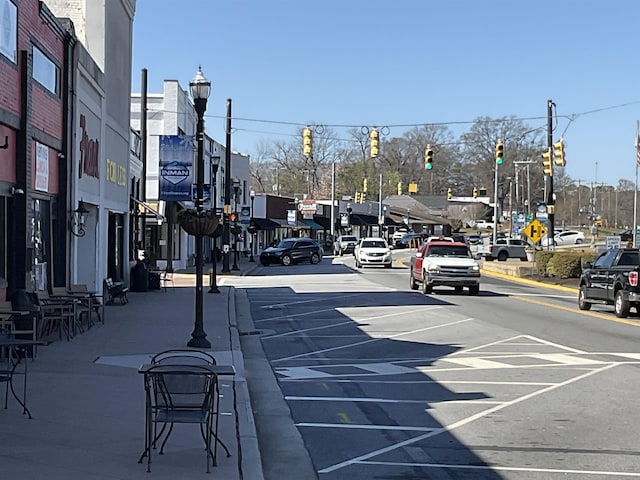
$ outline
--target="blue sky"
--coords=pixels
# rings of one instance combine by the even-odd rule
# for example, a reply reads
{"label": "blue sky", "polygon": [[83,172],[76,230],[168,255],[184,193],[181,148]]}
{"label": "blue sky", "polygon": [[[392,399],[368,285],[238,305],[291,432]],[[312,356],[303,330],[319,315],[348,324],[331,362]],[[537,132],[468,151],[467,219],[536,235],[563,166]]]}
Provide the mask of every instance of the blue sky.
{"label": "blue sky", "polygon": [[[326,0],[317,2],[294,0],[137,0],[134,28],[132,92],[140,92],[141,69],[148,68],[148,92],[161,92],[163,79],[177,79],[186,90],[199,65],[213,86],[206,113],[206,131],[223,144],[227,97],[232,99],[232,149],[253,155],[259,141],[288,140],[297,137],[297,129],[307,123],[357,126],[383,126],[472,121],[479,117],[541,118],[526,121],[532,128],[546,125],[546,100],[553,100],[559,117],[554,139],[565,136],[568,175],[583,182],[617,185],[619,179],[635,180],[635,139],[637,122],[640,118],[640,96],[637,60],[640,1],[634,0],[367,0]],[[389,136],[400,136],[409,127],[391,127]],[[456,135],[468,129],[468,124],[449,126]],[[346,129],[333,127],[342,138],[347,138]]]}

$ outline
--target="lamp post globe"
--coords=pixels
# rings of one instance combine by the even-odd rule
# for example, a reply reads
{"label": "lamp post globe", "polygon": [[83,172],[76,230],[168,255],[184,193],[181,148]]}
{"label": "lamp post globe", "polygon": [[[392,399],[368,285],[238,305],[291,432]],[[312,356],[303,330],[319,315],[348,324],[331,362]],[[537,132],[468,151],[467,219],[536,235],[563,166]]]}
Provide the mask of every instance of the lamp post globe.
{"label": "lamp post globe", "polygon": [[[212,85],[203,74],[200,65],[197,72],[190,84],[190,90],[197,116],[196,134],[197,146],[196,179],[196,193],[195,206],[198,213],[203,211],[204,191],[204,115]],[[203,266],[204,262],[203,253],[203,235],[195,235],[196,257],[196,273],[195,318],[192,337],[187,343],[188,347],[201,348],[210,348],[212,344],[207,340],[203,322]]]}

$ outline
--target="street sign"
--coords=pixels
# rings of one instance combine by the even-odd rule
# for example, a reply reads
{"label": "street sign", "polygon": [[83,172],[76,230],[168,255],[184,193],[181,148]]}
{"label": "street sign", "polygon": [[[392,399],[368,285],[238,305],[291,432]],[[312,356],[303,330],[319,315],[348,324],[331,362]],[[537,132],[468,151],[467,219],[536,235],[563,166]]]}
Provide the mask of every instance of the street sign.
{"label": "street sign", "polygon": [[607,249],[614,248],[620,248],[621,244],[621,239],[620,235],[607,235],[606,238],[606,247]]}
{"label": "street sign", "polygon": [[547,233],[547,229],[539,220],[535,219],[528,224],[523,230],[523,233],[534,243],[538,243],[542,237],[544,237]]}

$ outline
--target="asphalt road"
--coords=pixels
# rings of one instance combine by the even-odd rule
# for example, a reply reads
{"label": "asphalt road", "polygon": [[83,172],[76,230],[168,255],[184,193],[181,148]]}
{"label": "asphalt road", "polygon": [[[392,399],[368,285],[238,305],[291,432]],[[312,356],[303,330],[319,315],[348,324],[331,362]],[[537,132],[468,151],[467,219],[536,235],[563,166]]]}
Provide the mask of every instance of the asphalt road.
{"label": "asphalt road", "polygon": [[617,319],[605,305],[590,312],[577,311],[575,295],[541,287],[485,278],[477,298],[444,287],[427,296],[408,289],[408,270],[395,266],[390,270],[375,267],[355,270],[351,256],[326,258],[318,265],[259,267],[251,276],[233,278],[237,288],[245,289],[256,329],[261,332],[263,347],[320,479],[510,479],[527,480],[640,478],[636,414],[640,385],[637,378],[640,361],[640,318]]}

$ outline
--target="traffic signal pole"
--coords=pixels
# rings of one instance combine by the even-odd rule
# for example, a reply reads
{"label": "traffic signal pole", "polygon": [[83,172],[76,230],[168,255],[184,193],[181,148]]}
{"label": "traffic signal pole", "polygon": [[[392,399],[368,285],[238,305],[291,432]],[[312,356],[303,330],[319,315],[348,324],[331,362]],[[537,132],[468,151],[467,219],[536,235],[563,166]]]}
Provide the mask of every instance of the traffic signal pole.
{"label": "traffic signal pole", "polygon": [[[553,187],[553,175],[549,175],[545,177],[545,188],[546,196],[545,201],[547,206],[548,220],[548,238],[553,240],[555,227],[555,203]],[[553,151],[553,131],[552,109],[554,105],[552,100],[548,100],[547,107],[547,127],[548,147],[548,151],[551,155]],[[549,240],[548,243],[548,249],[553,250],[553,241]],[[552,157],[551,160],[553,162]]]}

